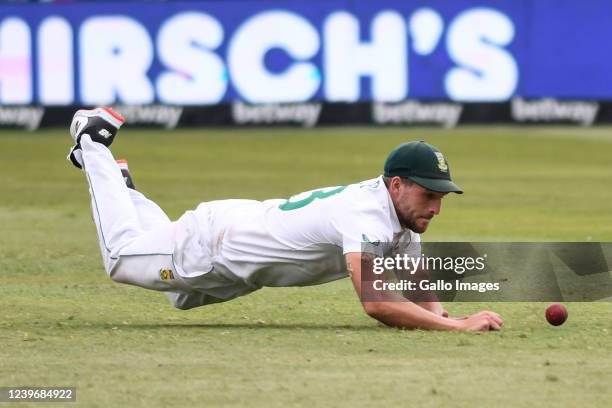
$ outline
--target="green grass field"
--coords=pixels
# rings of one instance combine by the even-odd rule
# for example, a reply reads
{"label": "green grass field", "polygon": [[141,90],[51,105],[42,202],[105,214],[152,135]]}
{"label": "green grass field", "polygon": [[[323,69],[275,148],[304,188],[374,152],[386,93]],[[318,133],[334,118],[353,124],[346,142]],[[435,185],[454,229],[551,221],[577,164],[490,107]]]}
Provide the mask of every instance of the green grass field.
{"label": "green grass field", "polygon": [[[384,328],[363,314],[348,280],[307,288],[266,289],[231,302],[185,311],[175,310],[160,293],[112,283],[103,271],[84,177],[64,159],[70,140],[67,131],[0,132],[0,271],[0,386],[76,386],[79,407],[247,406],[444,406],[605,407],[612,401],[612,305],[608,303],[569,303],[570,318],[566,324],[555,329],[543,320],[545,303],[446,304],[452,314],[463,314],[485,308],[500,312],[506,320],[503,332],[469,333],[406,331]],[[137,188],[159,203],[173,219],[202,201],[224,198],[280,198],[312,188],[350,183],[378,175],[388,151],[403,140],[426,139],[447,155],[454,177],[467,193],[446,198],[441,213],[423,238],[427,240],[520,241],[612,241],[612,128],[474,128],[456,130],[347,128],[308,130],[196,130],[171,132],[123,130],[113,148],[117,158],[128,158]]]}

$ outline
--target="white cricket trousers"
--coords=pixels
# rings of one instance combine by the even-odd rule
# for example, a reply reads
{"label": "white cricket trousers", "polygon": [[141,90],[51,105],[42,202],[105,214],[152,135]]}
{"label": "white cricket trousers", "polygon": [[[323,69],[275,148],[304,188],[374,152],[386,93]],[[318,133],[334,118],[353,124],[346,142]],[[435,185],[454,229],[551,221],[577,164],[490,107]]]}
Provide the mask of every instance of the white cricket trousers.
{"label": "white cricket trousers", "polygon": [[193,293],[187,282],[178,275],[173,263],[175,225],[157,204],[147,198],[140,192],[127,188],[119,167],[107,146],[92,141],[88,135],[83,135],[80,142],[83,154],[84,169],[89,185],[93,217],[97,230],[105,270],[112,280],[158,291],[164,291],[168,299],[178,308],[185,309],[201,305],[205,301],[197,294]]}

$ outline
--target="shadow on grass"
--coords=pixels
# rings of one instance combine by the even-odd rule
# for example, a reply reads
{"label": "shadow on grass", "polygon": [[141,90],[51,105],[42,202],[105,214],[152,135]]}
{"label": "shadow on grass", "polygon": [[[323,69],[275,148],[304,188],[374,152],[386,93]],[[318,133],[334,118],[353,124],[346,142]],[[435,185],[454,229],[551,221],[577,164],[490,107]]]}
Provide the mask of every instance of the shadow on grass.
{"label": "shadow on grass", "polygon": [[181,330],[186,329],[199,329],[222,330],[234,329],[261,330],[311,330],[334,331],[339,330],[362,331],[375,331],[384,329],[384,326],[370,325],[338,325],[316,324],[293,324],[271,323],[160,323],[158,324],[137,324],[119,325],[123,330],[128,329],[148,330],[165,329]]}

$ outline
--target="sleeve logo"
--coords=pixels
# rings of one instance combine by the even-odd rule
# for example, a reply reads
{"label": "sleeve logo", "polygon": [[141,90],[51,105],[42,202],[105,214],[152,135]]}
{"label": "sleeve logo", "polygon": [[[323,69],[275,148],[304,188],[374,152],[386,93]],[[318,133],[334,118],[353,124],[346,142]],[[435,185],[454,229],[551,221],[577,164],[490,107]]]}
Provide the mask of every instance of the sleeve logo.
{"label": "sleeve logo", "polygon": [[160,278],[165,281],[168,280],[174,280],[175,278],[172,270],[170,269],[161,269],[159,273],[160,274]]}

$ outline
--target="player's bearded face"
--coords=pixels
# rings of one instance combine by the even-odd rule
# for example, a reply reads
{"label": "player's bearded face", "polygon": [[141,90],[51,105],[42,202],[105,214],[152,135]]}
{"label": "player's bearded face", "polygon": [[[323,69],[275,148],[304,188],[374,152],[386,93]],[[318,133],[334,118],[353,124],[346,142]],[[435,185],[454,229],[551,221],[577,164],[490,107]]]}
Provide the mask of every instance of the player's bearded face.
{"label": "player's bearded face", "polygon": [[404,226],[417,233],[421,233],[425,232],[434,216],[440,213],[441,207],[441,200],[447,193],[439,193],[428,190],[415,183],[408,183],[402,182],[398,188],[395,203],[396,210],[400,223]]}

